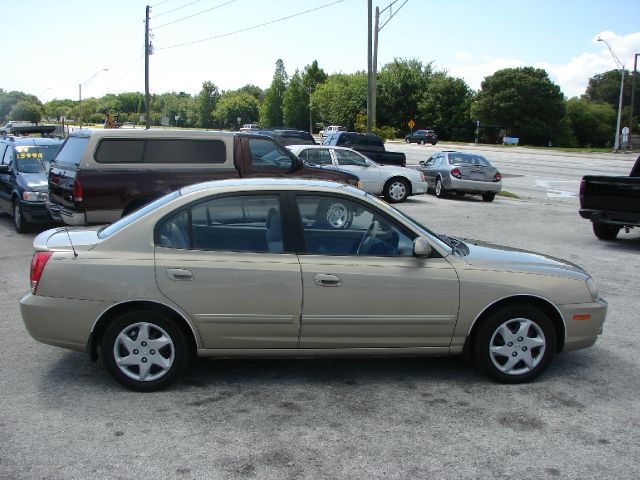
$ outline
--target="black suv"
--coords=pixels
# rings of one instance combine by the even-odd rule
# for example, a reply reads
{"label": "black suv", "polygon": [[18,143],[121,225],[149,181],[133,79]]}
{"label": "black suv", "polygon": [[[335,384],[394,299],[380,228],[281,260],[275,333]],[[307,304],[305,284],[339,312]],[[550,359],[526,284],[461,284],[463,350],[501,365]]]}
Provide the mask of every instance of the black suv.
{"label": "black suv", "polygon": [[354,132],[339,131],[326,136],[322,145],[347,147],[359,152],[377,163],[405,167],[406,165],[406,155],[401,152],[394,152],[385,150],[384,142],[381,137],[373,134]]}
{"label": "black suv", "polygon": [[301,130],[278,128],[270,129],[272,128],[266,128],[268,129],[253,130],[249,133],[253,133],[267,135],[273,138],[283,145],[285,146],[290,145],[315,145],[316,143],[312,135],[305,131]]}
{"label": "black suv", "polygon": [[45,138],[4,136],[0,138],[0,208],[14,217],[14,225],[17,233],[25,233],[29,228],[30,224],[43,223],[49,223],[53,221],[45,206],[45,202],[48,198],[48,186],[47,175],[50,163],[62,145],[62,139]]}
{"label": "black suv", "polygon": [[433,145],[436,145],[438,141],[438,138],[436,134],[433,130],[425,129],[421,130],[418,130],[406,136],[405,139],[406,143],[418,143],[422,145],[429,143]]}

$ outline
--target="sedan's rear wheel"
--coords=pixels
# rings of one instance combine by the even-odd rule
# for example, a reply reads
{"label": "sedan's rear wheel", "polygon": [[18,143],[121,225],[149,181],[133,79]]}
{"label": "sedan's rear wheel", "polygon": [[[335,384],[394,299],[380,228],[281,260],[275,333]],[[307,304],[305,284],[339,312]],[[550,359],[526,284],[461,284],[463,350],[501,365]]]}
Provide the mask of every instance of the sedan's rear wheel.
{"label": "sedan's rear wheel", "polygon": [[495,199],[496,195],[496,193],[494,192],[484,192],[486,193],[482,194],[482,199],[486,202],[491,202]]}
{"label": "sedan's rear wheel", "polygon": [[595,236],[599,239],[604,240],[612,240],[616,238],[619,232],[621,227],[614,225],[599,223],[593,223],[592,225]]}
{"label": "sedan's rear wheel", "polygon": [[187,367],[190,359],[190,348],[184,333],[176,324],[160,313],[148,311],[134,311],[123,315],[110,324],[104,334],[101,344],[101,354],[105,368],[114,379],[124,386],[136,391],[156,391],[165,388],[177,380]]}
{"label": "sedan's rear wheel", "polygon": [[543,372],[550,362],[556,347],[556,337],[554,328],[549,319],[539,308],[532,306],[514,306],[504,308],[494,313],[480,329],[476,337],[474,347],[474,354],[477,365],[490,376],[501,383],[519,383],[531,381]]}
{"label": "sedan's rear wheel", "polygon": [[442,198],[446,195],[444,189],[442,185],[442,182],[440,178],[436,178],[435,190],[435,194],[438,198]]}
{"label": "sedan's rear wheel", "polygon": [[403,179],[399,178],[395,178],[388,181],[385,185],[383,190],[383,194],[387,201],[391,203],[400,203],[405,201],[409,197],[410,188],[407,181]]}

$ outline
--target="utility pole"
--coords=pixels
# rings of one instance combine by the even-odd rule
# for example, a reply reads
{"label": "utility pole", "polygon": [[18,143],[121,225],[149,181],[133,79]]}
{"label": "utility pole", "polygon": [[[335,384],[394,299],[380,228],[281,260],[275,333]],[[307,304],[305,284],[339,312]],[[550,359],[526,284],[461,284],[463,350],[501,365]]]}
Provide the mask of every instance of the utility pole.
{"label": "utility pole", "polygon": [[[377,63],[378,41],[378,34],[382,29],[409,0],[405,0],[394,12],[391,7],[399,0],[394,0],[385,8],[381,12],[377,6],[375,15],[374,42],[373,53],[371,52],[372,48],[372,0],[368,0],[368,45],[369,49],[368,60],[368,81],[367,104],[367,132],[371,134],[371,129],[375,126],[376,122],[377,84]],[[379,27],[380,14],[389,10],[389,18]]]}
{"label": "utility pole", "polygon": [[640,53],[635,53],[634,60],[634,67],[632,79],[631,96],[631,103],[629,117],[629,124],[628,126],[630,130],[629,135],[629,149],[633,148],[632,147],[631,140],[631,135],[633,132],[634,105],[635,97],[635,87],[637,71],[637,60]]}
{"label": "utility pole", "polygon": [[368,60],[367,58],[368,71],[367,104],[367,133],[371,133],[373,116],[372,111],[373,111],[372,96],[373,83],[372,66],[372,0],[368,0]]}
{"label": "utility pole", "polygon": [[150,11],[151,7],[147,5],[146,7],[145,30],[145,119],[146,129],[150,129],[150,104],[149,81],[149,57],[150,53],[149,32],[149,23]]}

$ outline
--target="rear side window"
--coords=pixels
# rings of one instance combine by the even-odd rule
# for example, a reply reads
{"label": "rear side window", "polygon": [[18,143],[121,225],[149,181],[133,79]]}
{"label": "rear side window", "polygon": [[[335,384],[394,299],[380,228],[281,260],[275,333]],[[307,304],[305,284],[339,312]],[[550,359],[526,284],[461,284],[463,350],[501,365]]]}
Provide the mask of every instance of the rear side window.
{"label": "rear side window", "polygon": [[65,142],[55,158],[55,163],[68,164],[79,166],[83,155],[89,141],[89,137],[69,137]]}
{"label": "rear side window", "polygon": [[222,164],[226,162],[226,144],[220,140],[172,139],[103,139],[97,149],[95,158],[98,163],[183,163]]}

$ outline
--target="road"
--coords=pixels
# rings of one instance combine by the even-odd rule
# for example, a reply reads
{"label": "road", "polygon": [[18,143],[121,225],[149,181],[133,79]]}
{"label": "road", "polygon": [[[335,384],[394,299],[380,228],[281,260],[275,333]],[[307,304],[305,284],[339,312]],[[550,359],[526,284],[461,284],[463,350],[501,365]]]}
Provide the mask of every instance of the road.
{"label": "road", "polygon": [[[27,289],[34,234],[16,235],[10,217],[0,216],[0,259],[3,269],[0,293],[0,480],[42,479],[63,480],[155,478],[164,479],[346,479],[491,478],[640,479],[640,337],[637,314],[640,279],[640,232],[621,233],[619,241],[599,242],[592,234],[590,224],[576,215],[575,198],[559,199],[536,187],[536,181],[576,180],[578,170],[624,172],[628,164],[619,159],[588,159],[527,153],[526,157],[512,150],[494,158],[502,170],[522,173],[522,187],[507,187],[531,195],[519,200],[499,197],[491,204],[472,197],[439,199],[429,195],[410,198],[400,209],[438,231],[532,250],[571,260],[587,269],[596,278],[602,296],[610,302],[604,333],[592,348],[556,356],[550,368],[533,384],[502,386],[487,380],[461,359],[383,359],[205,360],[196,362],[183,380],[167,391],[148,394],[130,392],[113,383],[100,364],[90,364],[86,355],[37,343],[27,334],[19,314],[18,301]],[[416,158],[431,147],[402,146]]]}
{"label": "road", "polygon": [[520,147],[499,147],[470,144],[466,145],[439,143],[435,146],[387,142],[386,146],[389,150],[405,152],[408,166],[416,166],[420,160],[425,160],[435,152],[442,150],[461,150],[478,153],[488,158],[503,174],[503,189],[522,197],[550,203],[560,203],[577,206],[580,181],[583,175],[628,175],[638,154],[619,154],[569,153],[553,150],[543,150]]}

